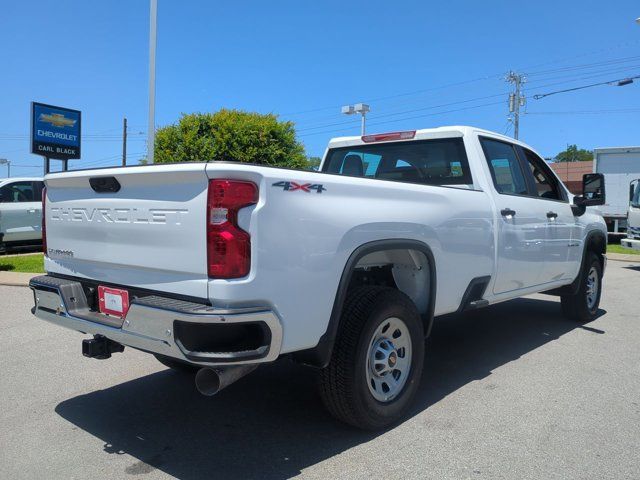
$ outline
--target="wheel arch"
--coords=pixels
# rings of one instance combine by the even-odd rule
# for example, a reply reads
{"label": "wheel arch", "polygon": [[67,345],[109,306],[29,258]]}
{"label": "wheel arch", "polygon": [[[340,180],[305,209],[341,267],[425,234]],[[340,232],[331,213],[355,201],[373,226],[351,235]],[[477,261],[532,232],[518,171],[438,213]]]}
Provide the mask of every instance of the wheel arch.
{"label": "wheel arch", "polygon": [[[424,255],[428,266],[429,282],[427,294],[428,302],[425,310],[422,314],[424,325],[425,336],[429,336],[433,323],[437,284],[437,274],[435,260],[431,248],[425,243],[417,240],[401,239],[386,239],[369,242],[361,245],[354,250],[349,257],[343,269],[337,289],[327,329],[320,339],[315,347],[293,354],[295,360],[305,364],[321,368],[327,365],[331,357],[334,343],[340,324],[340,320],[350,284],[357,266],[361,260],[370,255],[381,252],[396,250],[418,251]],[[400,288],[396,287],[400,291],[404,291]]]}
{"label": "wheel arch", "polygon": [[605,267],[605,256],[607,244],[607,235],[600,230],[591,230],[586,236],[583,245],[581,264],[576,277],[571,284],[558,288],[544,292],[542,293],[559,296],[566,295],[572,295],[577,293],[580,287],[580,283],[583,277],[583,272],[588,252],[594,252],[599,256],[603,274]]}

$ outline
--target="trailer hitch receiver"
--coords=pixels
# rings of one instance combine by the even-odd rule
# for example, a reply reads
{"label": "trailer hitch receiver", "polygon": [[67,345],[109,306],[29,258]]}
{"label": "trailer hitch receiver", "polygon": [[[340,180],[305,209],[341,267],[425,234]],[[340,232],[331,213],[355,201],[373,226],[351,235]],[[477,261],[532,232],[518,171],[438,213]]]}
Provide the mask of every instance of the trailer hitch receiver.
{"label": "trailer hitch receiver", "polygon": [[124,351],[124,345],[113,341],[101,335],[95,335],[93,339],[86,339],[82,341],[82,355],[89,358],[106,359],[110,358],[112,353],[119,353]]}

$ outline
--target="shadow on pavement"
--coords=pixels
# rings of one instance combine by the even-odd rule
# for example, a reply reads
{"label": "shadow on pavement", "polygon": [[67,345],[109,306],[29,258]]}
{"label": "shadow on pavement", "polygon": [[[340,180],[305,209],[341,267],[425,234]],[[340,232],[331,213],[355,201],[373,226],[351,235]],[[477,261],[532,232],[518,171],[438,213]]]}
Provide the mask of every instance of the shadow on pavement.
{"label": "shadow on pavement", "polygon": [[[124,470],[129,474],[139,474],[158,469],[180,479],[221,478],[288,478],[311,466],[376,437],[376,433],[362,432],[340,424],[327,414],[316,392],[314,371],[284,360],[261,368],[213,398],[203,397],[196,392],[192,378],[167,370],[62,402],[55,409],[59,415],[105,442],[104,451],[113,454],[127,453],[138,460]],[[495,369],[557,338],[579,326],[561,317],[559,302],[532,299],[518,299],[464,315],[453,315],[439,318],[429,339],[423,381],[411,415],[416,415],[469,382],[486,377]]]}

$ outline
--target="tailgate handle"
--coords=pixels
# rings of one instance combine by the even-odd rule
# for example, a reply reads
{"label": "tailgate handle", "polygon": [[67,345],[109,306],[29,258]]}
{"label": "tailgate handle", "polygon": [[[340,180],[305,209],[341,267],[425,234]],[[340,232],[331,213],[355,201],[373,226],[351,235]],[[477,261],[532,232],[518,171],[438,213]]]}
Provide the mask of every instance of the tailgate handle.
{"label": "tailgate handle", "polygon": [[93,177],[88,180],[93,190],[98,193],[114,193],[119,191],[121,187],[119,183],[116,178],[112,176],[106,177]]}

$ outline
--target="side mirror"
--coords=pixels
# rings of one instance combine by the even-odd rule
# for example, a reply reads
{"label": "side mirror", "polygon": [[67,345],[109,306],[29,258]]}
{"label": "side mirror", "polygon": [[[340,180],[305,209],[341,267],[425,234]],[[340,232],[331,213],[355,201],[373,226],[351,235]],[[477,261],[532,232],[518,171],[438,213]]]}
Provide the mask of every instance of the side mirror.
{"label": "side mirror", "polygon": [[640,206],[640,179],[636,179],[630,183],[629,198],[630,205],[636,207]]}
{"label": "side mirror", "polygon": [[574,214],[578,216],[584,214],[585,210],[587,206],[595,206],[605,204],[606,198],[604,176],[603,174],[595,173],[583,175],[582,189],[583,193],[581,196],[575,196],[573,208]]}
{"label": "side mirror", "polygon": [[592,174],[587,174],[583,175],[583,192],[582,196],[586,201],[585,206],[604,205],[606,198],[605,189],[604,174],[594,173]]}

